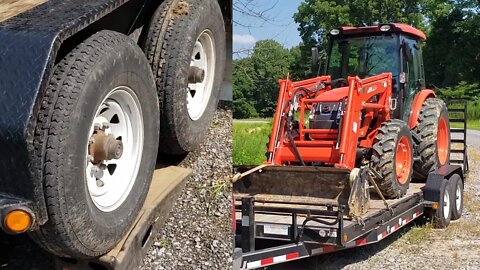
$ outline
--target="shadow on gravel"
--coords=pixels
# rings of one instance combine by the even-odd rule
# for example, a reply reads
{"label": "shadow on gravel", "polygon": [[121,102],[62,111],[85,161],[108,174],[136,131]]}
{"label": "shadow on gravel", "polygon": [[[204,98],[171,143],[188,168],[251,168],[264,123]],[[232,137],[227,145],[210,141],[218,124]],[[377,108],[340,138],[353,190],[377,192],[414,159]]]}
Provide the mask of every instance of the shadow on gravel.
{"label": "shadow on gravel", "polygon": [[392,244],[399,239],[414,226],[420,226],[425,225],[427,221],[423,218],[419,218],[416,222],[411,222],[414,224],[407,225],[378,243],[356,248],[347,249],[329,254],[322,255],[278,265],[265,268],[267,270],[317,270],[342,269],[348,265],[363,261],[380,252]]}
{"label": "shadow on gravel", "polygon": [[24,270],[49,270],[54,269],[54,263],[53,256],[44,251],[36,245],[33,242],[27,235],[12,236],[0,232],[0,269],[2,270],[7,269]]}

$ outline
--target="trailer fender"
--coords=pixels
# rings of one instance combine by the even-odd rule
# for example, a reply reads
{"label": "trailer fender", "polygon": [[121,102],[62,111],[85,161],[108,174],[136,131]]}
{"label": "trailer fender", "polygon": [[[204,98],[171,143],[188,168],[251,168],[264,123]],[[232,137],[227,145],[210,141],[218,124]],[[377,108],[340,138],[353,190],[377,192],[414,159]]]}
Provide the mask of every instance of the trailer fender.
{"label": "trailer fender", "polygon": [[436,203],[440,201],[441,192],[441,188],[444,181],[449,181],[453,174],[458,174],[461,178],[462,182],[464,182],[464,177],[463,172],[461,167],[456,165],[444,165],[435,171],[429,174],[424,190],[424,197],[425,201]]}
{"label": "trailer fender", "polygon": [[412,103],[411,109],[408,121],[408,126],[409,124],[410,129],[414,129],[417,126],[418,122],[418,118],[421,110],[425,101],[429,98],[433,98],[437,97],[433,90],[425,89],[417,93]]}

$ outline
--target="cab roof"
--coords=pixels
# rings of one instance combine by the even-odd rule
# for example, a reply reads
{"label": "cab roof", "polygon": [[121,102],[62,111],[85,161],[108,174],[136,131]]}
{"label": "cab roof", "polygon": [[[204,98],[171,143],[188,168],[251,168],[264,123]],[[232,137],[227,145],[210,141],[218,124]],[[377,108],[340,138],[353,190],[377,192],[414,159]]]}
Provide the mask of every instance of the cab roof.
{"label": "cab roof", "polygon": [[[345,26],[337,28],[336,29],[340,30],[339,36],[368,33],[379,33],[386,32],[384,33],[391,32],[404,33],[415,37],[421,40],[426,40],[427,38],[425,34],[421,31],[409,25],[401,23],[393,23],[389,24],[382,24],[375,26],[353,27],[349,26]],[[390,29],[387,31],[382,31],[381,28],[383,26],[390,26]]]}

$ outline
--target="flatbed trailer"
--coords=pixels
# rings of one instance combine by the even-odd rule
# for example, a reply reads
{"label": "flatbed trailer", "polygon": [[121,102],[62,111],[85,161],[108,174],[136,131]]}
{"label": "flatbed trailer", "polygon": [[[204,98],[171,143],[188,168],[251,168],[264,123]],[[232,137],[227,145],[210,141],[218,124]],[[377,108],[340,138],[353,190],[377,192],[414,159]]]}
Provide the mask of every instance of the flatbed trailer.
{"label": "flatbed trailer", "polygon": [[[463,185],[464,178],[462,167],[453,165],[445,165],[429,175],[426,183],[412,183],[406,195],[399,199],[383,201],[372,188],[369,211],[360,217],[355,219],[346,216],[346,206],[330,203],[325,203],[320,199],[303,196],[294,196],[263,194],[250,194],[246,191],[252,183],[248,176],[234,183],[235,215],[236,226],[235,243],[235,269],[255,269],[267,266],[366,245],[379,242],[406,225],[418,218],[424,216],[431,217],[440,206],[440,200],[443,195],[441,189],[442,184],[447,186],[454,175],[460,176]],[[265,167],[256,173],[268,172],[269,168]],[[239,168],[239,172],[244,172],[251,168]]]}

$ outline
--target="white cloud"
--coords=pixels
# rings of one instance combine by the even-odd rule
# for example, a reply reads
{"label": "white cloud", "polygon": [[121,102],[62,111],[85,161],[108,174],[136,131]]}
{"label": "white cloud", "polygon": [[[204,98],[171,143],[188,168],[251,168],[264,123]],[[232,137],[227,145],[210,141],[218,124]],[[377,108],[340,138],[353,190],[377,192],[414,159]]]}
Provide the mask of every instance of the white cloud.
{"label": "white cloud", "polygon": [[239,44],[250,45],[255,43],[256,42],[256,38],[252,35],[247,34],[243,35],[234,34],[233,37],[233,43]]}

